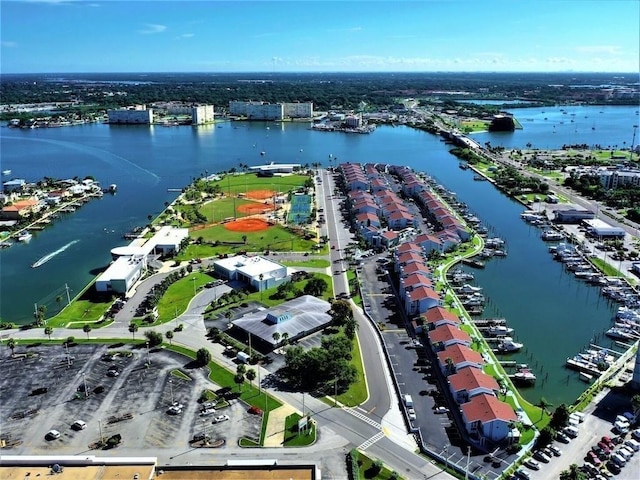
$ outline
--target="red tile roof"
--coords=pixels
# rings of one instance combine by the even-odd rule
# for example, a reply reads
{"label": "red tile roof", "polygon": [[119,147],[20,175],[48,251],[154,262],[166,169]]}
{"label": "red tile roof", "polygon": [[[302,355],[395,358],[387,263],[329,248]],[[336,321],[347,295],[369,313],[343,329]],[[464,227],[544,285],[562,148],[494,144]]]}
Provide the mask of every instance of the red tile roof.
{"label": "red tile roof", "polygon": [[452,340],[456,340],[469,344],[471,343],[471,337],[456,326],[446,324],[438,327],[434,330],[430,331],[428,335],[432,343],[446,342]]}
{"label": "red tile roof", "polygon": [[446,359],[450,357],[453,362],[454,366],[466,362],[474,363],[480,365],[484,363],[482,356],[477,352],[468,347],[463,345],[456,344],[448,347],[437,354],[441,364],[446,365]]}
{"label": "red tile roof", "polygon": [[479,369],[471,367],[464,367],[456,373],[448,377],[448,379],[454,391],[457,392],[463,390],[470,391],[480,388],[492,391],[499,391],[499,386],[496,380],[491,376],[483,372]]}
{"label": "red tile roof", "polygon": [[447,320],[456,323],[460,323],[459,318],[454,314],[448,311],[442,307],[435,307],[430,309],[425,313],[422,316],[425,320],[426,323],[435,323],[442,320]]}
{"label": "red tile roof", "polygon": [[483,423],[487,423],[495,420],[499,420],[507,422],[519,420],[517,416],[510,405],[497,399],[495,396],[484,393],[473,397],[469,402],[461,405],[464,416],[469,423],[479,421]]}

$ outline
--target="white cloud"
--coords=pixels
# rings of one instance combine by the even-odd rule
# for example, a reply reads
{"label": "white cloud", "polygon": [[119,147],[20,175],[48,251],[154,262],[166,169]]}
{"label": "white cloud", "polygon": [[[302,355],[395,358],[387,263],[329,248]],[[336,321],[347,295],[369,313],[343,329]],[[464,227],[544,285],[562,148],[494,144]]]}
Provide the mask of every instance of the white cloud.
{"label": "white cloud", "polygon": [[145,29],[141,30],[139,30],[139,33],[144,34],[155,34],[164,32],[167,28],[165,25],[157,24],[145,24]]}
{"label": "white cloud", "polygon": [[193,33],[185,33],[176,37],[176,39],[185,39],[194,37],[196,35]]}
{"label": "white cloud", "polygon": [[592,54],[597,53],[602,54],[602,53],[606,54],[617,55],[622,54],[620,46],[610,45],[585,45],[576,47],[575,50],[580,53]]}
{"label": "white cloud", "polygon": [[6,48],[14,48],[18,46],[18,45],[16,42],[12,41],[1,41],[0,44],[1,47]]}

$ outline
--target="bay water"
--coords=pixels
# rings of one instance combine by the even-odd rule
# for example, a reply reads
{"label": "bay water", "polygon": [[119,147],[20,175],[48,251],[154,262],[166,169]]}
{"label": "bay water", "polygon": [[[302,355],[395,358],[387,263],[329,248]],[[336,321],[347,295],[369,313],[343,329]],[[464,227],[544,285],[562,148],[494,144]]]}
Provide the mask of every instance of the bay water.
{"label": "bay water", "polygon": [[[91,175],[103,185],[117,184],[117,194],[93,200],[71,214],[64,215],[43,231],[35,233],[31,242],[0,251],[0,318],[22,324],[33,321],[34,304],[47,305],[48,313],[57,311],[68,286],[72,298],[110,262],[110,248],[129,243],[121,235],[134,227],[147,224],[149,215],[155,216],[178,194],[168,189],[180,189],[199,175],[270,162],[334,165],[345,161],[404,164],[433,176],[469,206],[495,234],[507,240],[508,258],[489,261],[485,270],[476,272],[476,282],[488,297],[487,316],[504,316],[526,348],[517,359],[530,364],[539,378],[535,388],[522,390],[526,398],[536,402],[542,395],[552,403],[571,402],[585,386],[575,375],[563,368],[564,362],[608,328],[613,311],[596,289],[574,279],[552,260],[537,231],[520,220],[522,206],[498,192],[487,182],[474,182],[472,173],[458,169],[458,162],[438,137],[406,127],[382,126],[370,135],[345,134],[313,131],[304,123],[227,122],[213,126],[200,127],[112,126],[101,124],[34,130],[0,129],[1,170],[12,169],[11,177],[35,181],[44,177],[67,178]],[[522,149],[529,142],[540,148],[557,148],[566,143],[579,143],[626,146],[631,144],[631,127],[638,122],[634,107],[581,107],[574,117],[559,111],[554,116],[571,118],[584,127],[583,133],[559,131],[558,123],[537,122],[539,114],[551,119],[551,109],[527,108],[513,110],[525,128],[510,134],[483,133],[474,135],[475,140]],[[39,259],[69,245],[39,268],[30,268]],[[593,131],[590,117],[599,119]]]}

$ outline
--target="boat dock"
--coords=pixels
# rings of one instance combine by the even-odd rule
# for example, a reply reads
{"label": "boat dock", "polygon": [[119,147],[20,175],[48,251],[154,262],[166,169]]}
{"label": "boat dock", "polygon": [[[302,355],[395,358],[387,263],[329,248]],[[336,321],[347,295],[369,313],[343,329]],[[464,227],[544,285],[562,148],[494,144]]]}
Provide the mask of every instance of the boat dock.
{"label": "boat dock", "polygon": [[506,325],[506,319],[504,318],[492,318],[486,319],[480,318],[482,319],[474,319],[473,322],[475,326],[481,328],[488,327],[498,325]]}

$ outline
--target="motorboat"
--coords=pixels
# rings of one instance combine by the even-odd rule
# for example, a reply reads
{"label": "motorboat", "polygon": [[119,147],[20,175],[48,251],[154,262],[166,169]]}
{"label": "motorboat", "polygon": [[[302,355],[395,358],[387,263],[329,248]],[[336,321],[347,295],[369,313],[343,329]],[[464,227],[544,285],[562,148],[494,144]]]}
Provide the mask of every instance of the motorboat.
{"label": "motorboat", "polygon": [[491,336],[498,337],[506,337],[512,334],[515,329],[508,327],[504,325],[491,325],[487,330],[487,334]]}
{"label": "motorboat", "polygon": [[541,236],[542,240],[547,241],[560,241],[564,239],[564,235],[562,233],[552,230],[546,230],[542,232]]}
{"label": "motorboat", "polygon": [[522,385],[533,385],[537,378],[533,372],[527,368],[519,369],[515,374],[509,376],[515,383]]}
{"label": "motorboat", "polygon": [[496,350],[500,353],[509,353],[516,352],[522,349],[524,345],[523,343],[516,342],[510,337],[504,337],[498,345]]}
{"label": "motorboat", "polygon": [[33,235],[29,232],[27,231],[25,231],[18,235],[17,240],[21,242],[28,242],[32,239]]}

